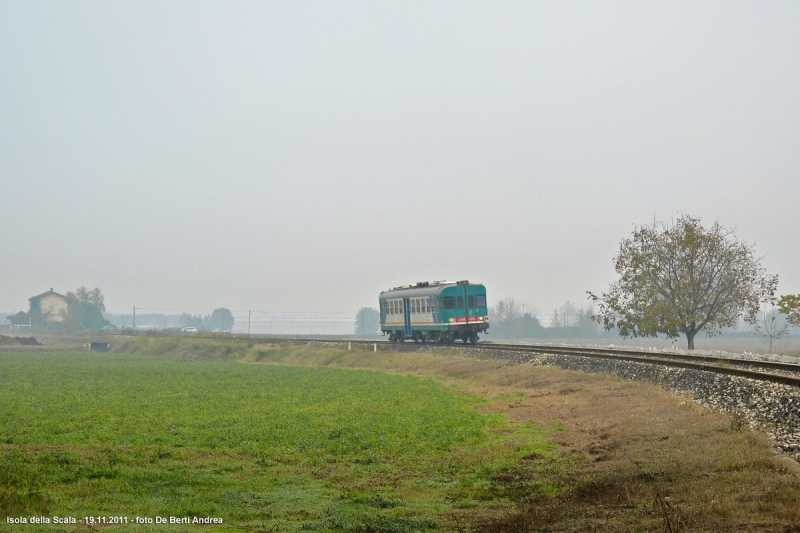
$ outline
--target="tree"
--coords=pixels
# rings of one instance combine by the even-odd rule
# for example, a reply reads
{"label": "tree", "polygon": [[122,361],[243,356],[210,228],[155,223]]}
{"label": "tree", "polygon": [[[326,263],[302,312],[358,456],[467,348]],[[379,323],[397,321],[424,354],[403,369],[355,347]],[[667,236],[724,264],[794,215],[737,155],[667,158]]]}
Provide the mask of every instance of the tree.
{"label": "tree", "polygon": [[491,308],[491,332],[499,337],[514,338],[531,338],[540,337],[544,330],[537,317],[539,310],[534,307],[529,307],[522,302],[512,297],[506,297]]}
{"label": "tree", "polygon": [[354,326],[354,333],[357,335],[378,335],[380,331],[380,317],[379,313],[375,308],[367,307],[362,307],[356,315]]}
{"label": "tree", "polygon": [[207,329],[206,325],[208,320],[208,316],[204,317],[200,314],[196,315],[193,315],[189,313],[182,313],[178,319],[178,323],[180,327],[194,327],[200,330]]}
{"label": "tree", "polygon": [[560,307],[553,311],[547,333],[548,337],[553,338],[588,338],[597,337],[599,332],[597,324],[593,321],[593,309],[591,305],[581,308],[568,300]]}
{"label": "tree", "polygon": [[231,311],[226,308],[216,308],[211,314],[208,320],[208,328],[214,330],[218,329],[230,331],[233,327],[235,320]]}
{"label": "tree", "polygon": [[492,309],[492,320],[498,322],[513,322],[519,320],[526,314],[528,314],[535,318],[540,310],[534,307],[529,308],[523,301],[519,301],[512,297],[506,297],[498,302]]}
{"label": "tree", "polygon": [[105,311],[104,296],[99,288],[89,290],[85,287],[80,287],[74,292],[68,292],[66,296],[68,300],[68,308],[65,326],[67,330],[76,331],[87,330],[96,331],[105,326],[112,325],[102,316]]}
{"label": "tree", "polygon": [[561,307],[554,310],[551,318],[550,327],[572,327],[578,324],[585,311],[579,308],[571,302],[567,300]]}
{"label": "tree", "polygon": [[723,327],[733,327],[740,316],[750,324],[755,324],[762,303],[774,298],[778,277],[768,275],[753,251],[753,247],[739,241],[733,230],[723,227],[717,222],[707,229],[699,218],[684,214],[670,226],[659,222],[636,228],[631,237],[621,242],[619,252],[614,259],[615,269],[621,278],[611,285],[609,292],[598,296],[588,291],[589,298],[600,307],[594,318],[606,329],[617,327],[623,337],[656,336],[661,333],[670,338],[686,335],[688,350],[694,350],[694,337],[702,331],[709,336],[717,335]]}
{"label": "tree", "polygon": [[800,325],[800,295],[783,295],[778,302],[780,312],[786,315],[789,323],[796,326]]}
{"label": "tree", "polygon": [[761,338],[762,342],[769,343],[769,353],[772,353],[773,343],[779,339],[788,332],[789,325],[782,319],[780,319],[774,307],[774,300],[763,307],[757,318],[752,331]]}

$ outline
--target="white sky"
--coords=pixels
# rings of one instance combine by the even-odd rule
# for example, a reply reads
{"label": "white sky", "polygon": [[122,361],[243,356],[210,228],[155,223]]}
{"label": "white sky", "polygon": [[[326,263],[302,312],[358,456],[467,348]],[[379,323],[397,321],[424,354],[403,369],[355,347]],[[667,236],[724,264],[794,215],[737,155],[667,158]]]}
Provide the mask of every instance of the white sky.
{"label": "white sky", "polygon": [[634,226],[689,213],[736,228],[741,238],[755,245],[769,271],[781,275],[780,294],[800,292],[800,2],[218,2],[0,2],[0,310],[27,309],[27,298],[51,288],[63,293],[83,285],[103,289],[110,312],[127,312],[131,306],[199,310],[224,306],[234,310],[349,312],[376,304],[379,291],[422,280],[468,279],[486,284],[491,302],[512,295],[548,314],[567,299],[584,305],[586,290],[604,291],[613,279],[612,256]]}

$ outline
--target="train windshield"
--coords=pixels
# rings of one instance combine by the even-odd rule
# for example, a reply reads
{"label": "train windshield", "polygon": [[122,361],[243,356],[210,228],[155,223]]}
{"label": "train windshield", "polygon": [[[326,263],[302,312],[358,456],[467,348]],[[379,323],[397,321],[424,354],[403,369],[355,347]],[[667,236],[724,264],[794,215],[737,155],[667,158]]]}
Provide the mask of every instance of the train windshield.
{"label": "train windshield", "polygon": [[477,307],[486,307],[486,295],[482,294],[478,294],[480,295],[476,295],[476,303]]}
{"label": "train windshield", "polygon": [[443,305],[445,309],[454,309],[456,306],[456,301],[455,297],[450,296],[448,297],[444,297],[443,300]]}

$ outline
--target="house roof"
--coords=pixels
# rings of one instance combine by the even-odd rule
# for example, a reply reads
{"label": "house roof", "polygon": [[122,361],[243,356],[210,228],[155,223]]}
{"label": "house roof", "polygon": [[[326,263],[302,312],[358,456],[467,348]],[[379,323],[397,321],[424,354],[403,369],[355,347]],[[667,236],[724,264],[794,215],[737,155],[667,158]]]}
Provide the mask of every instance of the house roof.
{"label": "house roof", "polygon": [[52,288],[50,290],[41,294],[29,298],[29,302],[30,301],[38,300],[46,296],[53,295],[61,298],[66,300],[68,298],[67,297],[58,293],[54,292]]}

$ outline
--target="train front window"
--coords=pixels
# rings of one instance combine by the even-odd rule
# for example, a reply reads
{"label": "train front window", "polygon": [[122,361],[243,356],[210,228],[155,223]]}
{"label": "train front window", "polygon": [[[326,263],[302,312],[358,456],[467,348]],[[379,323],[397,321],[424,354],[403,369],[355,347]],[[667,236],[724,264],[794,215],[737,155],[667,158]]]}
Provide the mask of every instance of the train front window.
{"label": "train front window", "polygon": [[455,297],[450,296],[448,297],[444,297],[443,300],[443,305],[445,309],[454,309],[456,306],[456,301]]}
{"label": "train front window", "polygon": [[486,307],[486,295],[482,294],[480,294],[476,296],[476,301],[477,307],[481,308],[482,307]]}
{"label": "train front window", "polygon": [[468,308],[473,309],[475,306],[475,299],[473,295],[469,295],[468,298]]}
{"label": "train front window", "polygon": [[464,300],[462,296],[458,296],[457,299],[457,305],[458,309],[463,309],[464,307]]}

